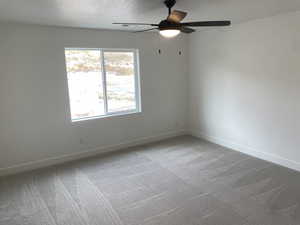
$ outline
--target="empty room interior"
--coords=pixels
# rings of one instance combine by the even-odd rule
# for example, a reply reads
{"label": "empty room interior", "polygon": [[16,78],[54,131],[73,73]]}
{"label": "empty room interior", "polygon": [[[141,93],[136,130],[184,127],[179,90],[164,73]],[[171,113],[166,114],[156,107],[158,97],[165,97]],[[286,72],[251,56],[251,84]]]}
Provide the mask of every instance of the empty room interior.
{"label": "empty room interior", "polygon": [[0,0],[0,225],[300,225],[300,0],[78,0]]}

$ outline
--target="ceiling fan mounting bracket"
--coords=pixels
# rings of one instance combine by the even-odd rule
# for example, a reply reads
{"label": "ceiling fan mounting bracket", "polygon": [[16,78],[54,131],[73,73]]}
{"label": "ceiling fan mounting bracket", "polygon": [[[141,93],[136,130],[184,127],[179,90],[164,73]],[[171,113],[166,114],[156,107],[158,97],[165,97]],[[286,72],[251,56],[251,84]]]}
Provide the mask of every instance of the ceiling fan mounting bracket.
{"label": "ceiling fan mounting bracket", "polygon": [[164,3],[168,9],[169,11],[169,16],[171,14],[171,10],[174,5],[176,4],[176,0],[165,0]]}

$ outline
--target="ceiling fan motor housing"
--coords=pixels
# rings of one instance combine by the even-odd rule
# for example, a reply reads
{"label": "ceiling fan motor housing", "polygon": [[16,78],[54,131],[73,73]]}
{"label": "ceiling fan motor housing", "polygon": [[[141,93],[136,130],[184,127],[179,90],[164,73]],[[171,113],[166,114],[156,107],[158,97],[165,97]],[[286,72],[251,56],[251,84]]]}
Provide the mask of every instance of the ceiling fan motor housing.
{"label": "ceiling fan motor housing", "polygon": [[181,29],[181,25],[179,23],[171,22],[173,21],[164,20],[160,22],[158,28],[159,26],[159,30],[179,30]]}

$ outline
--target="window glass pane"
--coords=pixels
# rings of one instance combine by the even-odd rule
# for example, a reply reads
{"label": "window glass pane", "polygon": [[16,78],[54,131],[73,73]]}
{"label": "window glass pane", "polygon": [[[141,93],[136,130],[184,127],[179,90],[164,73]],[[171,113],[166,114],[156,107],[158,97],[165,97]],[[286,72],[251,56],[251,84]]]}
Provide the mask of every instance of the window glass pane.
{"label": "window glass pane", "polygon": [[134,60],[134,52],[109,52],[105,51],[104,53],[106,76],[107,96],[108,112],[114,112],[132,110],[136,109],[135,94],[135,83]]}
{"label": "window glass pane", "polygon": [[104,115],[104,109],[103,90],[102,83],[101,60],[101,52],[98,50],[65,50],[67,72],[68,78],[69,95],[70,99],[71,111],[72,120],[103,115]]}

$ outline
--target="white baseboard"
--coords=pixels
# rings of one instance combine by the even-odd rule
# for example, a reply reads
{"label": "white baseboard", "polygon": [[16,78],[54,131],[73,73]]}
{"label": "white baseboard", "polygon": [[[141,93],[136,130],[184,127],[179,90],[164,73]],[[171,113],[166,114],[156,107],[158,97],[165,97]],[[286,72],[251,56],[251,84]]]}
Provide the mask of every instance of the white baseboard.
{"label": "white baseboard", "polygon": [[295,170],[300,172],[300,163],[289,159],[284,158],[278,155],[272,154],[252,148],[253,147],[242,145],[244,144],[235,143],[226,139],[207,135],[198,131],[193,130],[188,133],[191,135],[211,142],[231,149],[251,156],[267,161]]}
{"label": "white baseboard", "polygon": [[0,168],[0,176],[5,176],[36,169],[46,167],[63,163],[80,159],[98,155],[119,150],[141,145],[149,143],[155,142],[166,139],[179,136],[185,135],[188,133],[184,130],[176,131],[158,134],[158,135],[140,138],[125,142],[114,145],[106,146],[88,150],[73,154],[69,154],[45,159],[20,164],[9,167],[4,168]]}

